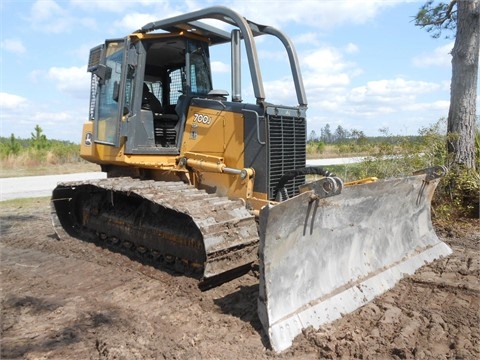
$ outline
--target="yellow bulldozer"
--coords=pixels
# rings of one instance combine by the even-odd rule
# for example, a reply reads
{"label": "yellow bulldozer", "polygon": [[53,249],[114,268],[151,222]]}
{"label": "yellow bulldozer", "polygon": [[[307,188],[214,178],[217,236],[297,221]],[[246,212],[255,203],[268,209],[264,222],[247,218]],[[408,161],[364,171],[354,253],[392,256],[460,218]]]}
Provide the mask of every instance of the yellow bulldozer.
{"label": "yellow bulldozer", "polygon": [[[430,206],[435,187],[447,169],[440,167],[425,169],[404,178],[347,184],[323,168],[306,166],[307,102],[296,52],[290,39],[276,28],[251,22],[227,7],[216,6],[147,24],[124,38],[107,40],[90,51],[88,70],[91,74],[89,119],[83,126],[81,157],[100,166],[107,175],[106,179],[59,183],[52,193],[52,219],[58,236],[71,236],[130,253],[159,267],[198,278],[200,287],[207,289],[243,275],[255,265],[259,270],[258,314],[273,349],[279,352],[289,347],[294,337],[308,326],[318,327],[356,309],[393,286],[406,274],[411,274],[423,265],[451,252],[450,248],[438,239],[432,228]],[[254,39],[261,36],[271,36],[279,40],[289,61],[295,95],[290,105],[271,104],[266,98]],[[214,88],[209,49],[225,43],[231,59],[231,92]],[[242,59],[244,55],[256,102],[247,104],[242,97]],[[222,22],[222,27],[215,27],[204,21],[213,19]]]}

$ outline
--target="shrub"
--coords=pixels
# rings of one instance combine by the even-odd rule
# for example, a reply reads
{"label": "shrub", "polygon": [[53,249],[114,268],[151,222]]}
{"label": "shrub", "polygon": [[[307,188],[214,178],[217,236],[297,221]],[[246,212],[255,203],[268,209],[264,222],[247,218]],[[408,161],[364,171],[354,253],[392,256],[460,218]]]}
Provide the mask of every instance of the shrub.
{"label": "shrub", "polygon": [[307,143],[306,148],[307,154],[312,155],[317,154],[317,155],[322,153],[325,149],[326,144],[322,141],[314,140],[316,141],[310,141]]}
{"label": "shrub", "polygon": [[440,220],[450,221],[462,217],[475,218],[479,218],[479,206],[480,178],[477,172],[473,170],[462,169],[454,172],[449,172],[441,181],[434,196],[433,205],[436,217]]}
{"label": "shrub", "polygon": [[[421,129],[419,141],[412,142],[405,138],[399,140],[395,146],[396,154],[392,150],[392,144],[379,144],[377,154],[371,156],[356,169],[356,174],[359,178],[373,176],[380,178],[387,178],[410,175],[416,170],[451,163],[447,149],[446,123],[445,119],[440,119],[437,123],[427,128]],[[475,169],[451,168],[447,174],[440,182],[435,193],[433,201],[435,216],[440,219],[450,220],[460,217],[479,217],[480,176]],[[477,130],[476,139],[477,162],[480,151],[480,136]]]}

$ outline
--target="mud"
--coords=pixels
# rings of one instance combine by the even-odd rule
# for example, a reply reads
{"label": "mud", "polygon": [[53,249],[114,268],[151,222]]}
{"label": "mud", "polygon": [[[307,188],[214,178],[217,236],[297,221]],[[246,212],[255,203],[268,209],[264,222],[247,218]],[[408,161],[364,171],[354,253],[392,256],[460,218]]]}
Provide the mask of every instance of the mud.
{"label": "mud", "polygon": [[270,350],[256,313],[258,290],[258,279],[255,270],[238,279],[205,292],[199,290],[195,279],[143,265],[122,254],[114,253],[93,244],[71,239],[57,240],[50,221],[48,199],[41,199],[23,203],[1,203],[1,263],[1,359],[10,359],[307,359],[336,359],[343,358],[376,359],[480,359],[480,223],[471,221],[437,229],[439,236],[455,250],[451,256],[424,267],[414,275],[403,280],[393,289],[355,312],[318,330],[308,329],[296,338],[292,347],[279,355]]}

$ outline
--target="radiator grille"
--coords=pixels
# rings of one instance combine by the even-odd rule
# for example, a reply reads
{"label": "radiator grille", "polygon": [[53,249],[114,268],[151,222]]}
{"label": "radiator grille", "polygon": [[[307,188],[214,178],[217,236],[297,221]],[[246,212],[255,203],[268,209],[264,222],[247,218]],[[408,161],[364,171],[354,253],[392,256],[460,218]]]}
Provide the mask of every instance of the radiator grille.
{"label": "radiator grille", "polygon": [[[275,193],[275,189],[280,179],[286,172],[305,167],[306,163],[306,121],[305,117],[297,117],[278,115],[268,115],[267,119],[269,139],[268,143],[269,175],[269,199],[274,201]],[[299,176],[288,182],[285,186],[288,192],[288,196],[291,197],[298,194],[298,186],[305,184],[305,176]]]}

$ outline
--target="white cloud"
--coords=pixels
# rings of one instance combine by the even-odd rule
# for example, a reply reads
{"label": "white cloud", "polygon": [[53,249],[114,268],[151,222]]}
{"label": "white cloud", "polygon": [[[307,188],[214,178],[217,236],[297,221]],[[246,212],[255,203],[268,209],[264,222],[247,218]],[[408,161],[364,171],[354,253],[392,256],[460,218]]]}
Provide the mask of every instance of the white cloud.
{"label": "white cloud", "polygon": [[330,74],[326,73],[310,73],[304,80],[305,87],[308,88],[307,94],[314,94],[319,92],[317,91],[324,91],[327,93],[329,92],[333,93],[336,89],[340,88],[344,88],[349,85],[351,80],[350,76],[346,73],[334,73]]}
{"label": "white cloud", "polygon": [[0,107],[2,111],[7,110],[17,109],[19,107],[27,103],[27,100],[23,97],[13,94],[2,92],[0,92]]}
{"label": "white cloud", "polygon": [[[123,13],[130,9],[137,9],[141,6],[144,6],[152,8],[159,3],[158,0],[128,0],[114,1],[110,0],[104,1],[95,1],[75,0],[71,0],[70,3],[75,6],[75,7],[84,11],[89,11],[97,13],[103,11],[114,13]],[[169,2],[163,1],[164,4]]]}
{"label": "white cloud", "polygon": [[371,117],[410,111],[418,112],[431,110],[437,112],[445,110],[445,101],[419,102],[422,96],[426,96],[442,89],[440,84],[422,81],[406,80],[402,78],[389,79],[368,82],[363,86],[353,88],[348,93],[343,104],[336,110],[342,113],[357,117]]}
{"label": "white cloud", "polygon": [[290,0],[282,0],[276,1],[274,7],[272,2],[262,2],[244,1],[235,3],[232,7],[240,13],[251,20],[260,23],[266,23],[260,14],[268,14],[268,23],[273,25],[278,24],[294,22],[325,29],[344,24],[363,24],[371,20],[383,9],[397,5],[396,1],[365,0],[363,1],[353,0],[331,1],[305,0],[292,1]]}
{"label": "white cloud", "polygon": [[65,10],[52,0],[38,0],[31,6],[30,16],[30,20],[33,26],[36,30],[40,30],[46,32],[58,34],[63,32],[70,28],[72,20],[67,10]]}
{"label": "white cloud", "polygon": [[387,102],[410,99],[416,95],[430,92],[438,90],[440,88],[440,84],[421,81],[406,80],[402,78],[394,78],[396,79],[374,81],[370,81],[366,85],[352,89],[350,96],[351,101],[359,102],[374,98],[378,101]]}
{"label": "white cloud", "polygon": [[257,46],[257,52],[260,63],[263,64],[261,63],[270,64],[267,66],[272,66],[272,61],[279,62],[283,62],[281,63],[287,64],[287,59],[286,54],[284,50],[279,48],[274,50],[266,50],[263,46],[260,50]]}
{"label": "white cloud", "polygon": [[[365,131],[371,135],[373,128],[390,127],[396,134],[408,122],[407,130],[412,131],[418,129],[420,123],[430,120],[434,121],[448,111],[449,102],[445,100],[428,100],[430,96],[438,91],[443,91],[442,84],[421,81],[407,80],[401,77],[368,82],[364,85],[351,88],[347,85],[343,86],[340,82],[334,87],[321,88],[319,84],[316,89],[311,85],[307,94],[316,94],[313,100],[309,98],[310,113],[322,113],[322,119],[313,117],[309,125],[313,129],[318,130],[327,123]],[[421,120],[409,118],[405,120],[401,117],[411,113],[418,114]]]}
{"label": "white cloud", "polygon": [[295,94],[295,90],[292,81],[289,79],[279,79],[281,80],[268,81],[264,82],[264,86],[267,99],[270,102],[288,105],[295,105],[297,100]]}
{"label": "white cloud", "polygon": [[32,6],[30,15],[32,20],[41,22],[50,20],[57,15],[61,14],[64,12],[60,6],[56,2],[52,0],[37,0]]}
{"label": "white cloud", "polygon": [[[9,136],[13,133],[17,138],[29,139],[34,127],[38,124],[49,139],[57,139],[73,141],[78,143],[81,133],[82,125],[85,120],[86,108],[83,106],[79,107],[72,104],[71,102],[68,110],[60,109],[57,111],[52,111],[52,104],[39,104],[16,95],[5,93],[0,93],[0,109],[0,136]],[[29,117],[24,115],[29,113]],[[7,108],[4,107],[6,102]],[[66,103],[64,100],[60,102]]]}
{"label": "white cloud", "polygon": [[57,67],[53,67],[48,70],[48,78],[56,82],[56,86],[59,91],[63,93],[67,93],[76,98],[88,98],[89,94],[90,74],[86,72],[85,67],[75,67],[65,68]]}
{"label": "white cloud", "polygon": [[[290,1],[292,0],[263,1],[247,0],[233,3],[224,1],[199,1],[189,0],[180,2],[151,0],[94,1],[70,0],[73,7],[86,12],[95,13],[103,11],[120,14],[128,12],[132,13],[136,11],[151,14],[155,20],[158,20],[216,5],[227,6],[241,15],[260,24],[267,23],[274,26],[295,22],[301,24],[325,29],[344,24],[363,24],[373,19],[384,9],[397,5],[398,1],[366,0],[361,1],[355,0],[329,1],[307,0]],[[268,14],[268,22],[264,18],[262,14]],[[214,24],[214,20],[205,22]],[[222,29],[226,25],[219,25]]]}
{"label": "white cloud", "polygon": [[[124,0],[120,1],[96,1],[93,8],[97,7],[101,11],[108,11],[122,14],[128,12],[128,14],[123,16],[122,18],[114,23],[114,28],[118,29],[125,33],[129,33],[140,28],[148,23],[184,14],[211,5],[207,4],[200,6],[194,1],[183,1],[179,2],[169,1],[147,0],[133,0],[127,1]],[[225,23],[212,19],[204,19],[202,22],[222,28],[226,27]],[[74,0],[74,4],[85,9],[86,4],[92,4],[83,0]]]}
{"label": "white cloud", "polygon": [[[84,121],[82,117],[86,111],[61,111],[57,112],[49,111],[38,111],[38,108],[32,108],[31,116],[25,117],[24,112],[20,113],[4,114],[1,115],[2,123],[1,136],[8,136],[12,134],[19,138],[28,139],[37,124],[42,128],[44,134],[50,139],[57,139],[73,141],[78,143],[81,136],[82,125]],[[11,119],[21,119],[12,126]]]}
{"label": "white cloud", "polygon": [[[70,7],[69,4],[62,2],[61,7],[55,0],[37,0],[32,5],[28,16],[28,20],[36,31],[58,34],[69,32],[74,28],[78,26],[92,28],[97,28],[96,21],[92,18],[79,16],[79,13]],[[111,4],[118,4],[122,1],[112,1]],[[91,6],[92,2],[85,2]]]}
{"label": "white cloud", "polygon": [[318,37],[319,37],[318,33],[314,32],[310,32],[306,33],[303,33],[297,36],[293,39],[295,46],[297,46],[301,44],[306,44],[311,46],[315,45],[319,45],[319,41]]}
{"label": "white cloud", "polygon": [[80,62],[85,63],[85,64],[84,68],[86,72],[87,65],[87,61],[90,53],[91,48],[98,45],[102,42],[104,41],[98,39],[95,43],[83,44],[77,46],[73,49],[70,50],[68,54],[77,59],[76,63]]}
{"label": "white cloud", "polygon": [[211,65],[212,72],[217,73],[230,73],[230,65],[227,64],[219,61],[213,61],[212,60]]}
{"label": "white cloud", "polygon": [[[353,78],[362,72],[356,63],[352,62],[345,58],[344,53],[348,49],[353,50],[348,46],[343,50],[330,46],[324,46],[311,51],[298,53],[301,64],[302,75],[309,108],[318,110],[322,112],[339,110],[345,104],[346,94]],[[265,76],[265,88],[268,101],[277,102],[288,105],[296,105],[296,99],[292,78],[289,71],[287,76],[283,79],[267,79]],[[274,76],[279,76],[280,70],[275,67]],[[288,65],[284,64],[285,68],[289,69]],[[271,63],[270,68],[275,66]]]}
{"label": "white cloud", "polygon": [[41,123],[45,125],[53,125],[59,123],[70,123],[73,118],[72,114],[64,111],[62,112],[38,112],[32,115],[31,119],[31,123]]}
{"label": "white cloud", "polygon": [[158,20],[158,18],[152,14],[142,13],[132,13],[126,15],[118,21],[114,22],[114,27],[119,29],[122,31],[129,33],[136,30],[140,28],[148,23]]}
{"label": "white cloud", "polygon": [[3,49],[8,52],[10,52],[19,55],[26,53],[26,49],[21,40],[12,38],[8,38],[10,39],[5,39],[1,41],[0,46]]}
{"label": "white cloud", "polygon": [[326,96],[329,98],[339,90],[345,92],[345,88],[351,83],[351,79],[361,71],[356,64],[345,59],[341,51],[332,47],[323,47],[307,54],[300,54],[301,63],[305,70],[303,76],[307,94],[316,102],[322,100]]}
{"label": "white cloud", "polygon": [[421,112],[431,110],[441,110],[446,112],[444,113],[447,113],[449,109],[450,104],[450,100],[438,100],[428,103],[423,102],[419,103],[407,104],[404,108],[405,110],[412,111],[417,111]]}
{"label": "white cloud", "polygon": [[35,69],[30,72],[28,76],[29,79],[32,83],[37,84],[41,81],[42,81],[44,76],[45,76],[45,70],[39,69]]}
{"label": "white cloud", "polygon": [[320,48],[306,55],[302,56],[302,62],[307,68],[316,72],[337,72],[341,70],[345,67],[342,57],[341,53],[337,49],[330,47],[323,47],[325,48]]}
{"label": "white cloud", "polygon": [[[78,19],[78,23],[81,25],[79,26],[90,29],[98,29],[99,27],[97,23],[96,19],[88,17],[83,17]],[[103,28],[103,24],[101,24],[102,29]]]}
{"label": "white cloud", "polygon": [[83,11],[98,12],[106,11],[107,12],[118,13],[122,13],[134,5],[137,1],[130,1],[126,0],[118,1],[96,1],[74,0],[69,1],[74,7],[79,9]]}
{"label": "white cloud", "polygon": [[450,54],[453,47],[453,42],[444,45],[440,47],[435,48],[433,53],[423,53],[413,58],[412,61],[413,65],[418,67],[443,66],[447,67],[451,65],[451,56]]}
{"label": "white cloud", "polygon": [[356,44],[350,43],[345,46],[345,52],[349,54],[353,54],[358,52],[359,50],[358,46]]}

